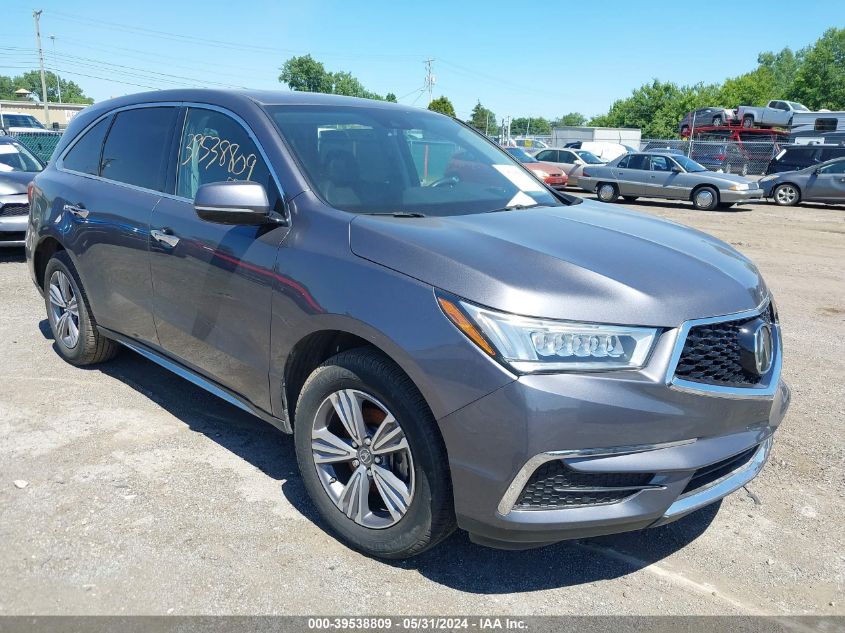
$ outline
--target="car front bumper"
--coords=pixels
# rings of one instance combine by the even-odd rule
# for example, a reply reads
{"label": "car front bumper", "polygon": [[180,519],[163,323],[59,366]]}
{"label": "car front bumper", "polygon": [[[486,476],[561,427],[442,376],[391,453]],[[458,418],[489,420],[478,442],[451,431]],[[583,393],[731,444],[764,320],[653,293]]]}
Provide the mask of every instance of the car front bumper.
{"label": "car front bumper", "polygon": [[[772,436],[785,415],[790,399],[789,387],[777,376],[768,394],[749,397],[698,392],[667,385],[664,374],[676,337],[671,331],[663,334],[647,367],[643,371],[584,374],[527,375],[440,420],[449,455],[458,524],[479,544],[504,548],[534,547],[563,540],[621,532],[665,524],[718,500],[742,486],[759,473],[771,450]],[[606,481],[616,477],[643,476],[649,482],[632,490],[623,498],[606,502],[567,505],[537,504],[530,508],[519,496],[533,475],[545,465],[563,466],[565,472]],[[718,477],[707,480],[703,473],[724,463],[722,471],[714,470]],[[551,494],[562,490],[556,487],[544,489]],[[581,488],[589,494],[599,489]]]}
{"label": "car front bumper", "polygon": [[742,191],[724,190],[720,190],[719,194],[721,202],[724,202],[734,204],[751,203],[762,200],[764,193],[763,189],[758,188]]}

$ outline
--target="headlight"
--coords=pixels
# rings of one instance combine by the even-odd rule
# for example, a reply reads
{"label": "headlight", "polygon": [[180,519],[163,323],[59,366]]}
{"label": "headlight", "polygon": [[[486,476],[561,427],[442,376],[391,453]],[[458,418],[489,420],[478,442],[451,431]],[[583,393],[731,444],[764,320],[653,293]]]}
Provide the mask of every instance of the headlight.
{"label": "headlight", "polygon": [[737,191],[741,191],[748,190],[751,188],[749,184],[745,183],[739,183],[741,184],[736,184],[729,187],[730,190]]}
{"label": "headlight", "polygon": [[536,177],[541,180],[544,180],[549,177],[548,173],[542,170],[532,170],[532,172],[535,176]]}
{"label": "headlight", "polygon": [[652,328],[558,321],[519,316],[483,308],[461,300],[439,296],[438,301],[447,317],[485,352],[521,373],[568,371],[587,371],[640,368],[645,364],[659,331]]}

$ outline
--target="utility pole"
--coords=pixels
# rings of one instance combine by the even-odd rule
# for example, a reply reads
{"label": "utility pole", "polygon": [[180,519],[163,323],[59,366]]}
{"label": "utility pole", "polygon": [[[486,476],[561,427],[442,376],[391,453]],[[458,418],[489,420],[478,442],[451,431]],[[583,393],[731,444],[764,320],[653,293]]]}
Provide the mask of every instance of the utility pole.
{"label": "utility pole", "polygon": [[35,24],[37,47],[40,67],[41,95],[43,106],[46,125],[50,125],[50,117],[49,113],[47,92],[45,76],[43,52],[41,42],[40,26],[39,21],[43,10],[33,11],[33,16]]}
{"label": "utility pole", "polygon": [[430,105],[433,99],[432,94],[433,90],[433,86],[436,80],[432,72],[432,64],[434,59],[430,58],[425,61],[427,71],[426,75],[425,86],[428,92],[428,105]]}
{"label": "utility pole", "polygon": [[53,53],[55,68],[54,73],[56,76],[56,84],[59,104],[62,104],[62,99],[60,82],[60,78],[58,74],[58,67],[56,55],[55,39],[56,39],[54,35],[51,35],[50,38],[52,42]]}

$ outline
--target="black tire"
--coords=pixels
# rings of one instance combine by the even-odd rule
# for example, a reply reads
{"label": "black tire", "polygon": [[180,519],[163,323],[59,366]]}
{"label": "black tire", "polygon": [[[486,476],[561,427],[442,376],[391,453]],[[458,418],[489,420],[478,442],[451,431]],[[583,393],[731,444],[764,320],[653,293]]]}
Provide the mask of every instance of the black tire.
{"label": "black tire", "polygon": [[[692,199],[694,205],[696,209],[708,211],[716,208],[719,203],[719,198],[718,191],[713,187],[708,185],[700,187],[693,192]],[[702,195],[707,193],[711,196]]]}
{"label": "black tire", "polygon": [[712,121],[712,125],[718,127],[723,125],[723,119],[721,115],[718,115],[714,116]]}
{"label": "black tire", "polygon": [[746,129],[751,129],[754,125],[754,120],[752,116],[745,116],[742,121],[742,127]]}
{"label": "black tire", "polygon": [[[370,556],[389,559],[407,558],[418,554],[435,545],[452,533],[455,528],[452,489],[445,446],[429,407],[409,377],[392,361],[374,349],[359,348],[340,353],[324,362],[306,380],[297,403],[294,421],[296,454],[304,486],[331,531],[342,541],[352,548]],[[380,529],[364,526],[344,514],[329,496],[318,475],[312,449],[312,430],[321,407],[330,395],[345,389],[360,391],[382,403],[394,416],[406,438],[412,459],[414,478],[413,494],[404,515],[392,525]]]}
{"label": "black tire", "polygon": [[[98,331],[97,324],[77,272],[70,258],[65,251],[58,251],[48,262],[45,271],[43,283],[45,302],[50,328],[54,338],[56,349],[62,358],[73,365],[82,366],[105,362],[112,359],[120,350],[119,344],[105,337]],[[76,301],[78,316],[74,321],[78,330],[78,341],[70,346],[57,330],[59,321],[51,301],[51,280],[55,274],[65,275]]]}
{"label": "black tire", "polygon": [[783,183],[776,186],[772,192],[772,198],[777,206],[795,206],[801,201],[801,193],[799,188],[795,185],[791,183]]}
{"label": "black tire", "polygon": [[623,196],[623,200],[626,202],[630,203],[635,202],[638,198],[638,196]]}
{"label": "black tire", "polygon": [[[596,185],[596,194],[598,199],[603,202],[610,203],[616,202],[619,196],[619,191],[618,186],[612,183],[601,182]],[[603,191],[608,191],[608,194],[603,194]]]}

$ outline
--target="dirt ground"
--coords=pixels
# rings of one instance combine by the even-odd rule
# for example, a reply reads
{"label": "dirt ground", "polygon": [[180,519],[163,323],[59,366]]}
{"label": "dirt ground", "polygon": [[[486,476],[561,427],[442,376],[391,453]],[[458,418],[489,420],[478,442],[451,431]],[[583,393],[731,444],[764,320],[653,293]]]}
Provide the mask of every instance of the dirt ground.
{"label": "dirt ground", "polygon": [[845,614],[845,450],[845,208],[814,206],[786,209],[760,204],[734,212],[695,212],[689,204],[635,203],[629,207],[699,228],[733,244],[757,263],[778,301],[785,339],[784,373],[793,390],[793,405],[776,438],[772,457],[760,477],[725,501],[663,528],[638,533],[570,542],[527,552],[505,552],[476,547],[460,532],[434,550],[412,560],[394,564],[371,560],[349,550],[323,531],[299,481],[291,438],[127,351],[109,365],[80,370],[62,362],[52,349],[43,303],[30,282],[21,252],[0,251],[0,577],[0,614],[619,614]]}

